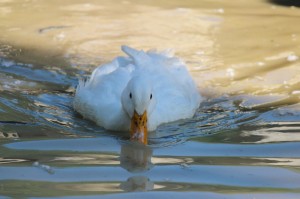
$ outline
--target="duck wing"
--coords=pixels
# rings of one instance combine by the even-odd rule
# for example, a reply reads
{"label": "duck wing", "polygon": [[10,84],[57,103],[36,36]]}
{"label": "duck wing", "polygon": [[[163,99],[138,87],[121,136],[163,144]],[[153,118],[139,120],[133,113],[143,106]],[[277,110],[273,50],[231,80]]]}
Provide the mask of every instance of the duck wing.
{"label": "duck wing", "polygon": [[80,80],[77,87],[73,105],[76,111],[77,111],[86,118],[96,122],[98,125],[102,126],[107,129],[116,130],[125,130],[129,128],[129,118],[122,108],[121,99],[121,95],[131,76],[132,71],[134,70],[134,66],[130,64],[130,60],[124,57],[118,57],[111,62],[98,67],[93,72],[90,78],[86,80]]}

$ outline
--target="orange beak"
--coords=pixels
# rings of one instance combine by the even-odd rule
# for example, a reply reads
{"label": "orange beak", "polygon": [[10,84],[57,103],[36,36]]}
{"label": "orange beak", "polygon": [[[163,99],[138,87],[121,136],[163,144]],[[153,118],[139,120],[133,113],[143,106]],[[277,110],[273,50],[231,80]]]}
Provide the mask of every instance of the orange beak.
{"label": "orange beak", "polygon": [[147,143],[147,111],[146,111],[141,115],[139,115],[135,110],[133,116],[131,119],[130,137],[131,140],[138,141],[146,145]]}

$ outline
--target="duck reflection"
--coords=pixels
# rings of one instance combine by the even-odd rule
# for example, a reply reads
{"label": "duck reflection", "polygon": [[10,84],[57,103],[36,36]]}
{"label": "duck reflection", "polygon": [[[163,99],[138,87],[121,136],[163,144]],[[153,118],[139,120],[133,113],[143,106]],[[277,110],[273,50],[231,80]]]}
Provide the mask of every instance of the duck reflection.
{"label": "duck reflection", "polygon": [[150,147],[137,143],[124,143],[121,148],[121,152],[120,163],[121,167],[132,173],[138,173],[143,172],[149,170],[154,166],[151,162],[152,153],[152,149]]}
{"label": "duck reflection", "polygon": [[[130,142],[132,143],[126,143],[122,145],[121,150],[120,163],[121,167],[132,173],[141,173],[150,170],[153,166],[152,161],[151,163],[152,154],[152,150],[150,147],[142,145],[138,143],[134,143]],[[153,189],[154,187],[154,183],[150,181],[151,180],[147,177],[142,175],[137,175],[139,176],[133,176],[127,179],[127,181],[123,182],[120,184],[120,188],[124,190],[125,191],[148,191]]]}
{"label": "duck reflection", "polygon": [[120,188],[124,190],[125,191],[133,192],[148,191],[153,190],[154,186],[154,183],[149,180],[150,179],[144,176],[134,176],[129,178],[128,179],[128,180],[120,184]]}

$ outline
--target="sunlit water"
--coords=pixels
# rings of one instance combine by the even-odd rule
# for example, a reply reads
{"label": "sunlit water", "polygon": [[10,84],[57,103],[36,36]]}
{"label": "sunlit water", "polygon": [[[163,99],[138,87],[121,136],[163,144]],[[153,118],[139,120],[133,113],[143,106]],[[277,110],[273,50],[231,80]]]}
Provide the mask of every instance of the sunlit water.
{"label": "sunlit water", "polygon": [[[300,8],[275,4],[284,1],[242,1],[166,1],[162,3],[158,1],[70,1],[0,0],[0,190],[0,198],[59,198],[227,198],[300,198],[300,42]],[[121,55],[120,46],[124,44],[143,49],[174,49],[176,54],[186,61],[188,67],[205,99],[194,118],[161,126],[155,133],[150,134],[149,146],[145,147],[128,142],[126,133],[109,132],[84,119],[72,109],[73,92],[79,77],[86,76],[97,66],[110,60],[116,56]]]}

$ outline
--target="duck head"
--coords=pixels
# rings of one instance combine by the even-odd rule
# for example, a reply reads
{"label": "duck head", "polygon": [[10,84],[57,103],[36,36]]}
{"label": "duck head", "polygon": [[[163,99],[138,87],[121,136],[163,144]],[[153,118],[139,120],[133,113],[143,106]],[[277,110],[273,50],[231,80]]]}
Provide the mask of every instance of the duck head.
{"label": "duck head", "polygon": [[141,76],[134,76],[129,82],[122,94],[122,104],[123,108],[128,115],[131,120],[129,130],[130,128],[130,140],[138,141],[144,144],[148,144],[148,126],[149,122],[148,119],[154,109],[156,104],[155,97],[155,93],[153,93],[153,89],[151,83],[147,77]]}

